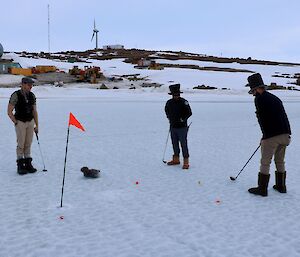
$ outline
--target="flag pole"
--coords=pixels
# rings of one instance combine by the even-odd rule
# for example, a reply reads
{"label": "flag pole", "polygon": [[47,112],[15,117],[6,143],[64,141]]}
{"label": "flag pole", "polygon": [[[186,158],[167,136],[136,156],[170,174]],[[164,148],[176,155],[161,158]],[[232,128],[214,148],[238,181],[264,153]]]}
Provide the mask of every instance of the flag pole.
{"label": "flag pole", "polygon": [[62,184],[61,199],[60,207],[62,208],[63,199],[64,187],[65,178],[66,168],[67,153],[68,149],[69,134],[70,128],[70,123],[68,126],[67,135],[66,150],[65,154],[64,167],[63,180]]}

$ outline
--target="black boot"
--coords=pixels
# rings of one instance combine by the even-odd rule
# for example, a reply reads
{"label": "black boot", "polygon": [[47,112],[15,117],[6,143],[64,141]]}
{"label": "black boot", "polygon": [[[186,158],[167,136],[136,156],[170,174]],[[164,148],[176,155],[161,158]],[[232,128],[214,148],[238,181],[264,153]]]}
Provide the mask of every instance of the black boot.
{"label": "black boot", "polygon": [[28,172],[25,165],[25,159],[23,158],[19,159],[17,161],[17,173],[20,175],[24,175],[28,173]]}
{"label": "black boot", "polygon": [[286,172],[283,172],[285,173],[275,171],[275,178],[276,184],[272,187],[276,190],[281,193],[285,193],[287,192],[286,187]]}
{"label": "black boot", "polygon": [[25,158],[25,166],[28,173],[33,173],[37,171],[38,170],[33,167],[31,161],[32,163],[32,158]]}
{"label": "black boot", "polygon": [[257,195],[266,196],[268,195],[268,185],[270,176],[269,174],[267,175],[260,173],[258,173],[258,187],[248,189],[249,193]]}

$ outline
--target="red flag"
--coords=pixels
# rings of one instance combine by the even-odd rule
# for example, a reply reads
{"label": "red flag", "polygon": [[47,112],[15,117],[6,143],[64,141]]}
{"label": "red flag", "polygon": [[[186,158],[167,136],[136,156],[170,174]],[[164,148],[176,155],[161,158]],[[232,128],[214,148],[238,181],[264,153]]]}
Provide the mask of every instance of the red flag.
{"label": "red flag", "polygon": [[75,117],[72,113],[70,113],[69,120],[69,126],[72,125],[78,128],[83,131],[85,131],[85,130],[81,124],[80,123]]}

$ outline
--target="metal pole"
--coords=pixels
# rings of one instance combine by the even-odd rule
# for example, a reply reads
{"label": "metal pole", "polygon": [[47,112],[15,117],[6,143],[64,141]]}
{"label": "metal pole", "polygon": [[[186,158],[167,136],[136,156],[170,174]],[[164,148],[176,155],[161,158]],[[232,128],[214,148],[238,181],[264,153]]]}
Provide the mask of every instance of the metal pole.
{"label": "metal pole", "polygon": [[50,6],[48,3],[48,51],[50,54]]}
{"label": "metal pole", "polygon": [[68,126],[67,135],[66,150],[65,154],[64,167],[63,180],[62,185],[61,198],[61,202],[60,207],[62,207],[63,202],[64,186],[65,181],[66,165],[67,157],[68,147],[69,135],[70,125]]}

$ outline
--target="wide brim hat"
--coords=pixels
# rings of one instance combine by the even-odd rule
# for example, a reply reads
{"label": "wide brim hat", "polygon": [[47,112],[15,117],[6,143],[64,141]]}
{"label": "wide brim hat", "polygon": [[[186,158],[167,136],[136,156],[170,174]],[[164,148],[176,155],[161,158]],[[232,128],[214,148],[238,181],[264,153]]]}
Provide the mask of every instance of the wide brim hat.
{"label": "wide brim hat", "polygon": [[264,83],[260,73],[256,73],[248,77],[248,85],[247,83],[246,87],[250,87],[250,90],[248,92],[249,94],[253,94],[254,90],[258,88],[266,88],[266,85]]}
{"label": "wide brim hat", "polygon": [[169,88],[170,92],[167,94],[172,95],[177,95],[181,93],[184,93],[180,91],[180,84],[172,84],[174,85],[170,85]]}

